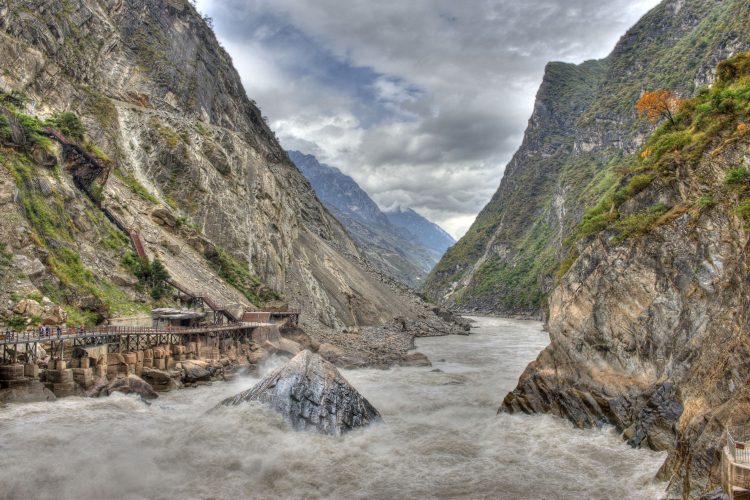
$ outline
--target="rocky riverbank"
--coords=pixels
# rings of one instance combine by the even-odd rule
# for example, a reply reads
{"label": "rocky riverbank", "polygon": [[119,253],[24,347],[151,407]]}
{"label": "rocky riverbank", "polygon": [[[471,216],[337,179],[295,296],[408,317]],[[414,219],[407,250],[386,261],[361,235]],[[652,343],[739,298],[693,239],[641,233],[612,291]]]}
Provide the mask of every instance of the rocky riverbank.
{"label": "rocky riverbank", "polygon": [[[3,366],[0,375],[0,403],[47,401],[71,395],[94,397],[107,396],[115,392],[140,394],[145,400],[157,397],[157,393],[232,379],[239,374],[257,373],[259,367],[275,355],[292,357],[305,350],[318,354],[327,361],[340,367],[351,368],[405,366],[430,366],[431,362],[424,354],[412,352],[415,337],[469,333],[469,321],[444,311],[438,325],[427,320],[416,322],[400,319],[381,327],[365,327],[337,333],[321,332],[309,336],[302,328],[290,325],[257,327],[247,341],[212,340],[208,337],[183,345],[164,345],[125,352],[109,353],[106,345],[84,349],[75,347],[66,361],[51,357],[40,347],[33,358],[37,361]],[[31,359],[25,352],[19,354],[19,359]]]}
{"label": "rocky riverbank", "polygon": [[[548,412],[567,418],[582,428],[607,423],[616,426],[631,445],[670,451],[659,477],[669,481],[670,497],[697,498],[712,491],[721,484],[721,450],[726,442],[726,431],[741,433],[750,427],[750,309],[748,280],[750,236],[750,190],[750,146],[747,139],[749,99],[746,82],[750,74],[750,52],[720,63],[713,88],[685,103],[680,124],[662,126],[647,140],[635,175],[628,173],[619,182],[621,196],[639,177],[649,182],[617,204],[605,198],[601,204],[614,220],[578,243],[579,254],[550,297],[548,326],[552,342],[522,374],[517,387],[504,399],[503,410],[510,412]],[[660,154],[650,155],[656,144],[667,144]],[[734,91],[738,97],[728,106]],[[682,142],[668,142],[678,136]]]}

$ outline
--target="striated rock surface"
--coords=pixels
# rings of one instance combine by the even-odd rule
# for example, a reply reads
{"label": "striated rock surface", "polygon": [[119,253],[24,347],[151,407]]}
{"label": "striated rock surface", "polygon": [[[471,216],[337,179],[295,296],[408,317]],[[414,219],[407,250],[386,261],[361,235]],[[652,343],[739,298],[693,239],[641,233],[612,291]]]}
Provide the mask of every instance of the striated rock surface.
{"label": "striated rock surface", "polygon": [[[720,454],[727,430],[742,435],[750,426],[750,212],[742,207],[750,207],[750,95],[746,81],[750,75],[750,52],[720,64],[714,87],[684,104],[679,120],[663,125],[648,139],[643,152],[629,162],[617,185],[618,190],[601,198],[603,221],[597,228],[583,224],[575,230],[580,239],[574,251],[577,257],[551,296],[548,325],[551,343],[523,373],[515,390],[505,397],[501,412],[547,412],[562,416],[582,427],[609,424],[616,426],[631,445],[670,451],[658,477],[669,482],[669,497],[697,498],[720,486]],[[636,182],[642,184],[638,191],[628,188]]]}
{"label": "striated rock surface", "polygon": [[334,366],[319,355],[306,350],[297,355],[283,366],[267,376],[252,388],[222,402],[223,406],[234,406],[247,402],[256,401],[266,404],[281,414],[297,430],[310,430],[329,435],[340,435],[354,429],[367,425],[380,419],[380,415],[376,409],[346,381]]}

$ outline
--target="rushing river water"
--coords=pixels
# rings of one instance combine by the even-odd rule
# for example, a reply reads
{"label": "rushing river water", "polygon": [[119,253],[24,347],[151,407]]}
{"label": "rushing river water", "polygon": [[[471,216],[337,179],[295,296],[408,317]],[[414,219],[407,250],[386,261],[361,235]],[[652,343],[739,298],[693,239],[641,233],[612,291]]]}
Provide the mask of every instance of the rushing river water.
{"label": "rushing river water", "polygon": [[27,404],[0,408],[0,498],[100,499],[139,498],[409,498],[657,498],[665,485],[651,481],[665,455],[629,448],[611,429],[579,431],[565,421],[548,416],[495,415],[501,399],[514,385],[526,365],[549,341],[538,322],[478,318],[474,336],[419,339],[418,346],[442,372],[427,368],[345,371],[343,375],[381,411],[385,422],[338,438],[288,431],[278,416],[252,404],[205,413],[222,399],[252,385],[256,379],[246,378],[229,383],[166,393],[149,406],[128,395],[102,399],[67,398],[51,404]]}

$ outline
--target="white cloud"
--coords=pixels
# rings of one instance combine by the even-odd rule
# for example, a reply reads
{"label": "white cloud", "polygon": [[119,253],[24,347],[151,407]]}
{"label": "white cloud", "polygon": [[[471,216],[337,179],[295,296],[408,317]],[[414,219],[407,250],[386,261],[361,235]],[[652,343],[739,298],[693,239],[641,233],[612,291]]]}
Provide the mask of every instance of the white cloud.
{"label": "white cloud", "polygon": [[505,165],[519,144],[547,60],[576,62],[607,55],[620,35],[658,0],[541,0],[522,2],[507,0],[378,0],[315,0],[199,0],[198,7],[213,17],[220,38],[234,58],[250,96],[258,102],[285,146],[311,153],[353,177],[383,208],[397,204],[413,208],[445,227],[452,235],[460,237],[497,188]]}

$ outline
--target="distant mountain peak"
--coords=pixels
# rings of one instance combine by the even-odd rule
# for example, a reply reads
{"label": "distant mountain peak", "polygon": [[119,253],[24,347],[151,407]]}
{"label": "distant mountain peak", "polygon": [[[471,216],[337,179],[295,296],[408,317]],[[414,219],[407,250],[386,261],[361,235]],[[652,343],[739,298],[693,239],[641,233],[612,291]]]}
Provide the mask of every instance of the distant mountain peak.
{"label": "distant mountain peak", "polygon": [[437,225],[410,208],[399,207],[385,213],[356,182],[353,178],[345,174],[338,168],[319,162],[314,155],[292,150],[287,152],[288,156],[314,188],[318,197],[340,221],[368,255],[371,261],[383,271],[406,284],[416,287],[420,286],[425,276],[437,262],[448,247],[454,243],[453,238]]}

